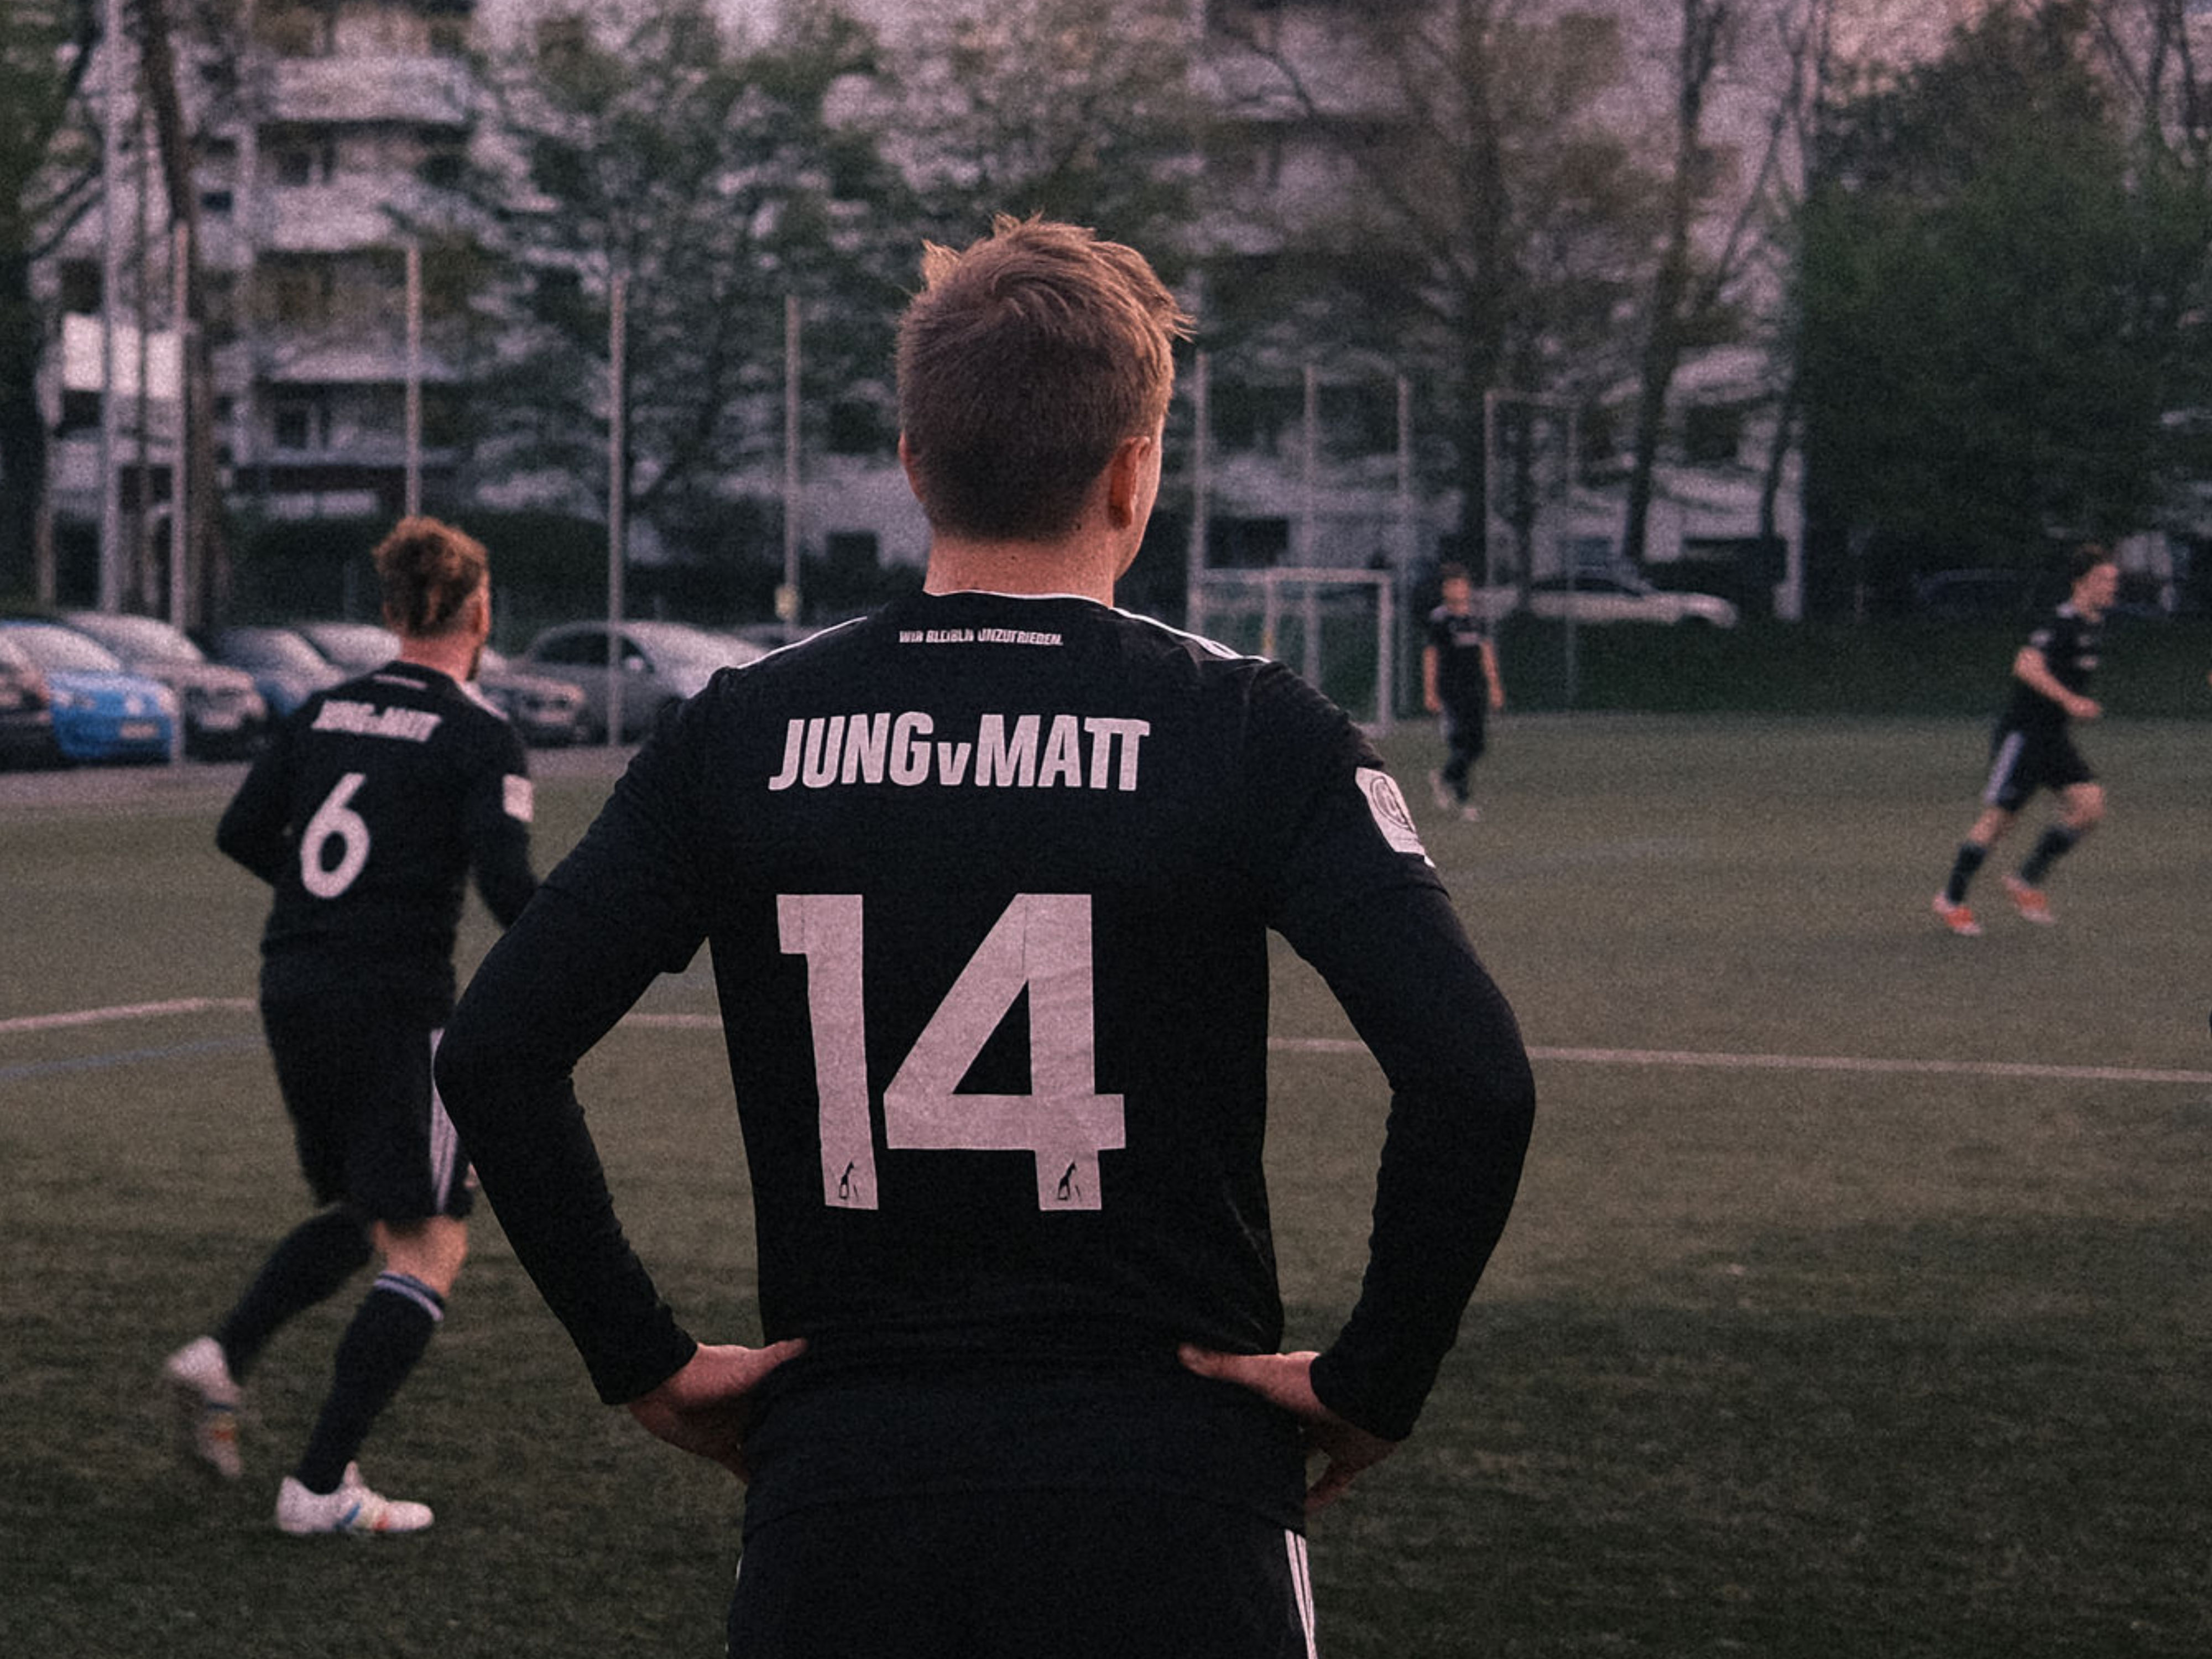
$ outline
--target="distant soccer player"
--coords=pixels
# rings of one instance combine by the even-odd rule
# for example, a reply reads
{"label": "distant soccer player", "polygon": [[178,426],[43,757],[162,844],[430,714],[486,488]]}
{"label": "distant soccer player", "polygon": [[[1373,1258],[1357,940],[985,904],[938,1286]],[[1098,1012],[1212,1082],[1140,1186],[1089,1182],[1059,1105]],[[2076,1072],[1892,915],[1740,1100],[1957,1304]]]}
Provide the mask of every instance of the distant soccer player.
{"label": "distant soccer player", "polygon": [[2099,660],[2100,622],[2118,591],[2118,570],[2109,551],[2096,544],[2083,544],[2070,557],[2070,594],[2037,629],[2014,659],[2010,696],[1992,736],[1990,768],[1982,798],[1984,808],[1959,848],[1948,882],[1933,901],[1934,912],[1954,934],[1974,936],[1982,931],[1966,901],[1970,885],[1992,847],[2009,830],[2024,805],[2041,788],[2059,794],[2059,817],[2041,836],[2017,873],[2004,878],[2004,887],[2019,913],[2032,923],[2050,924],[2054,919],[2043,885],[2053,865],[2101,821],[2105,812],[2105,793],[2070,739],[2069,721],[2096,720],[2103,711],[2087,690]]}
{"label": "distant soccer player", "polygon": [[261,1009],[276,1075],[317,1212],[283,1239],[216,1330],[172,1355],[165,1366],[199,1456],[225,1478],[242,1473],[234,1423],[240,1382],[281,1324],[332,1294],[380,1253],[384,1265],[337,1346],[332,1382],[304,1450],[278,1492],[276,1522],[288,1534],[415,1532],[432,1522],[428,1506],[383,1498],[365,1485],[354,1460],[372,1425],[426,1350],[466,1255],[467,1165],[432,1085],[432,1048],[455,996],[452,953],[469,872],[497,919],[512,924],[535,888],[527,851],[532,800],[523,747],[505,720],[467,688],[490,629],[488,562],[482,544],[433,519],[410,518],[374,550],[387,624],[402,641],[395,661],[313,697],[276,732],[219,823],[218,847],[276,890],[263,941]]}
{"label": "distant soccer player", "polygon": [[[1312,1626],[1303,1521],[1410,1432],[1512,1203],[1533,1112],[1532,1075],[1511,1012],[1470,947],[1392,778],[1346,715],[1289,672],[1111,607],[1156,499],[1180,310],[1140,255],[1068,225],[1007,219],[963,252],[932,247],[897,350],[902,459],[933,529],[925,592],[714,680],[659,724],[592,829],[471,981],[440,1050],[440,1082],[511,1243],[582,1353],[600,1393],[667,1440],[751,1477],[728,1643],[739,1659],[1310,1656]],[[750,1176],[765,1347],[702,1346],[684,1333],[625,1242],[572,1082],[572,1067],[661,972],[679,969],[709,941]],[[1326,1352],[1285,1354],[1263,1171],[1271,926],[1312,962],[1343,1002],[1394,1088],[1362,1297]],[[1305,1455],[1328,1460],[1309,1492]]]}
{"label": "distant soccer player", "polygon": [[1486,749],[1486,714],[1504,708],[1506,694],[1489,625],[1475,607],[1473,586],[1465,568],[1455,563],[1440,568],[1442,604],[1428,616],[1422,660],[1424,704],[1429,712],[1441,715],[1449,757],[1443,767],[1429,776],[1437,805],[1472,820],[1480,816],[1470,799],[1472,768]]}

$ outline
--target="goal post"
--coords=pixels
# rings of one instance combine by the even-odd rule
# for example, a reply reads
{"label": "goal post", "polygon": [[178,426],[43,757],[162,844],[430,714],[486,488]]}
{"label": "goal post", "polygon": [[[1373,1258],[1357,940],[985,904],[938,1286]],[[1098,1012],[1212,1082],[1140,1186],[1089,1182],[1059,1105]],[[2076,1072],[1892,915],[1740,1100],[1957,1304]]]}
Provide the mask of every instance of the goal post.
{"label": "goal post", "polygon": [[1189,629],[1238,650],[1284,662],[1334,701],[1370,732],[1386,736],[1395,728],[1397,672],[1396,574],[1391,570],[1280,566],[1260,569],[1210,568],[1196,574],[1189,591]]}

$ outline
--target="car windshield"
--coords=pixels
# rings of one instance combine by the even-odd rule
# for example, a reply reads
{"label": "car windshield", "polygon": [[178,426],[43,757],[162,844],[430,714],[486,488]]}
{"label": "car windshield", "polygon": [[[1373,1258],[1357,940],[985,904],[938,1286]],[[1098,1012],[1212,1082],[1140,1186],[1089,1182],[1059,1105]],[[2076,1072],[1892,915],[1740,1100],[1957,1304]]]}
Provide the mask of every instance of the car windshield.
{"label": "car windshield", "polygon": [[743,663],[761,653],[759,648],[733,638],[679,624],[631,625],[625,631],[665,669],[678,664],[708,669]]}
{"label": "car windshield", "polygon": [[227,636],[223,643],[223,653],[234,663],[251,667],[301,672],[314,675],[326,674],[331,665],[301,638],[281,630],[255,631]]}
{"label": "car windshield", "polygon": [[198,663],[206,660],[198,647],[181,631],[168,623],[152,617],[94,612],[71,612],[64,618],[70,628],[89,635],[118,654],[143,660]]}
{"label": "car windshield", "polygon": [[95,641],[69,629],[55,625],[36,624],[9,629],[11,635],[45,671],[118,672],[122,665],[112,652]]}
{"label": "car windshield", "polygon": [[349,669],[379,668],[397,656],[401,647],[396,635],[371,623],[314,623],[301,629],[313,647],[338,666]]}

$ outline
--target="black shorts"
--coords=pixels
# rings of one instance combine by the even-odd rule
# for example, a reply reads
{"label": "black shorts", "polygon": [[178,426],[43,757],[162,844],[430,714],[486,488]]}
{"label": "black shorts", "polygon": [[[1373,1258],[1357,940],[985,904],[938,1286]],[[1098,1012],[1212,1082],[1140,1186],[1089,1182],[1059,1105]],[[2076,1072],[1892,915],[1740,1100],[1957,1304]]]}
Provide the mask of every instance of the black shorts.
{"label": "black shorts", "polygon": [[293,1123],[301,1168],[319,1204],[346,1201],[368,1219],[396,1222],[469,1215],[474,1200],[457,1137],[434,1087],[432,1061],[438,1032],[373,999],[325,995],[308,1000],[263,1005],[263,1020],[284,1103]]}
{"label": "black shorts", "polygon": [[1999,726],[1992,737],[1990,770],[1981,798],[1984,805],[2017,812],[2039,788],[2062,791],[2075,785],[2094,781],[2094,775],[2074,746],[2063,727],[2046,730]]}
{"label": "black shorts", "polygon": [[1115,1492],[1000,1492],[825,1505],[783,1516],[749,1534],[729,1608],[727,1636],[732,1659],[1128,1659],[1151,1655],[1205,1656],[1205,1659],[1313,1659],[1316,1651],[1304,1537],[1253,1514],[1186,1497]]}

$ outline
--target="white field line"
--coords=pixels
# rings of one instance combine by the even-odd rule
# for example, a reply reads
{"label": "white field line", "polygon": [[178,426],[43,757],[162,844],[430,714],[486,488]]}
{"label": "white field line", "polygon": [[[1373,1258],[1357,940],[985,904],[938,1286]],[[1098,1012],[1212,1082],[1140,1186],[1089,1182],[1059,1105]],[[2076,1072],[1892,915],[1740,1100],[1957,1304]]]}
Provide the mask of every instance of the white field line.
{"label": "white field line", "polygon": [[[1539,1062],[1707,1069],[1820,1072],[1881,1075],[1960,1075],[2006,1079],[2212,1086],[2212,1072],[2014,1062],[1850,1056],[1819,1056],[1667,1050],[1537,1047],[1528,1052]],[[117,1021],[207,1012],[252,1012],[256,1006],[251,1000],[197,998],[0,1019],[0,1036],[86,1026]],[[719,1015],[633,1012],[623,1023],[649,1029],[715,1030],[721,1024]],[[1269,1048],[1283,1053],[1363,1054],[1366,1048],[1357,1038],[1271,1038]]]}
{"label": "white field line", "polygon": [[[1532,1047],[1528,1053],[1537,1061],[1736,1070],[1818,1071],[1868,1074],[1951,1074],[2007,1079],[2212,1085],[2212,1072],[1990,1061],[1632,1049]],[[1356,1039],[1275,1038],[1269,1046],[1277,1050],[1308,1053],[1362,1053],[1365,1046]]]}
{"label": "white field line", "polygon": [[196,998],[153,1003],[136,1004],[0,1019],[0,1036],[73,1028],[132,1019],[217,1012],[253,1012],[258,1006],[251,1000]]}

